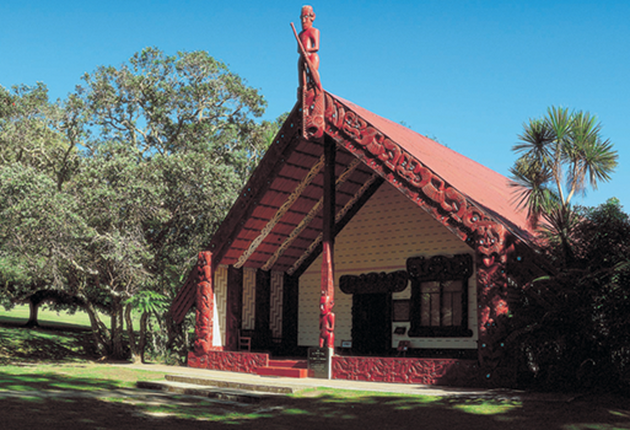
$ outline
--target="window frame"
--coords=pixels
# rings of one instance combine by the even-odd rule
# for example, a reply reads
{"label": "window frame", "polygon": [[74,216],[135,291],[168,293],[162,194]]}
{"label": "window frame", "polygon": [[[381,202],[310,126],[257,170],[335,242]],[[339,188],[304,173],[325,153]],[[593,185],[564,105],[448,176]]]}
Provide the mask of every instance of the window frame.
{"label": "window frame", "polygon": [[[421,257],[414,257],[407,260],[407,266],[411,282],[410,317],[410,327],[408,333],[408,337],[473,337],[473,332],[468,326],[468,300],[469,280],[473,272],[472,256],[468,254],[459,254],[452,257],[440,255],[429,258]],[[422,325],[422,284],[429,282],[438,282],[440,289],[440,320],[444,312],[444,306],[443,297],[444,283],[450,281],[462,281],[461,302],[461,321],[460,325],[442,326]]]}

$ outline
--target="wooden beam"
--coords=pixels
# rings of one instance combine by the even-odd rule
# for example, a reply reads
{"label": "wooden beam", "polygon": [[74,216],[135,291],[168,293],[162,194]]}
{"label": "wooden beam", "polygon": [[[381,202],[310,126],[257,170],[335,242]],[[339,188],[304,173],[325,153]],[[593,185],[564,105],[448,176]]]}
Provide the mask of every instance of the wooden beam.
{"label": "wooden beam", "polygon": [[256,250],[280,220],[297,200],[303,192],[311,183],[324,166],[325,162],[325,158],[323,155],[311,169],[303,180],[298,185],[283,204],[277,211],[260,233],[250,244],[247,250],[242,254],[234,265],[235,268],[241,268]]}
{"label": "wooden beam", "polygon": [[[322,208],[324,199],[321,197],[309,212],[295,228],[274,253],[262,267],[263,270],[270,270],[279,258],[291,245],[294,241],[311,222],[315,218]],[[348,166],[346,170],[337,179],[335,184],[337,190],[345,182],[346,182],[354,171],[361,163],[360,159],[354,159]]]}

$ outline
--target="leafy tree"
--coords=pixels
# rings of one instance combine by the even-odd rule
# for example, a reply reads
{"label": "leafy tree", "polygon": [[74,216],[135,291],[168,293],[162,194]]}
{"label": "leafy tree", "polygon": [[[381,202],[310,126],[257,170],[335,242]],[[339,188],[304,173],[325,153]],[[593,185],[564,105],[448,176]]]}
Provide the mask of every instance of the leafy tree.
{"label": "leafy tree", "polygon": [[73,135],[63,108],[59,102],[53,104],[49,101],[47,87],[42,83],[38,83],[34,86],[16,85],[9,91],[0,86],[0,164],[7,165],[18,163],[35,168],[38,172],[47,174],[54,179],[59,190],[78,165],[78,150]]}
{"label": "leafy tree", "polygon": [[565,261],[572,259],[571,248],[572,229],[576,226],[577,218],[571,206],[571,198],[578,193],[584,193],[588,184],[595,190],[600,181],[608,181],[617,164],[617,154],[611,142],[601,136],[601,124],[597,122],[597,118],[587,112],[577,111],[570,112],[567,108],[550,107],[544,118],[531,119],[524,126],[524,132],[519,136],[520,142],[512,148],[516,153],[521,154],[511,171],[516,186],[519,190],[517,201],[519,207],[527,207],[530,223],[536,228],[541,217],[545,220],[542,230],[548,241],[558,241],[565,251],[560,257]]}
{"label": "leafy tree", "polygon": [[[49,290],[64,291],[67,285],[66,273],[70,270],[83,270],[83,264],[79,250],[89,233],[87,226],[79,216],[76,201],[66,194],[60,193],[54,179],[30,166],[17,162],[7,165],[0,165],[0,258],[0,279],[2,280],[5,305],[9,306],[16,302],[28,301],[31,305],[30,325],[36,325],[37,308],[44,298],[75,307],[78,303],[54,294]],[[41,289],[49,292],[36,294]]]}
{"label": "leafy tree", "polygon": [[[101,353],[120,358],[130,353],[142,360],[147,338],[164,340],[162,336],[149,336],[150,316],[164,312],[160,304],[172,297],[195,261],[196,253],[206,244],[277,131],[279,123],[253,121],[264,112],[265,100],[227,67],[204,52],[180,53],[171,57],[154,48],[147,48],[119,67],[100,67],[83,77],[83,82],[64,102],[49,103],[45,85],[15,87],[11,92],[0,88],[0,172],[0,279],[14,301],[27,297],[53,299],[65,306],[82,306],[89,315],[95,342]],[[139,337],[133,332],[132,310],[141,314]],[[110,328],[99,319],[98,309],[110,315]],[[160,330],[165,328],[163,313],[156,319]]]}
{"label": "leafy tree", "polygon": [[[630,348],[627,341],[627,334],[630,330],[630,321],[627,317],[630,311],[630,218],[622,210],[618,200],[612,199],[599,207],[577,210],[579,220],[572,232],[572,251],[575,257],[572,265],[562,268],[557,274],[537,279],[524,289],[519,307],[515,307],[512,320],[513,332],[507,343],[515,347],[515,353],[523,365],[523,372],[530,377],[531,382],[548,389],[567,389],[600,387],[630,389]],[[566,251],[558,244],[548,249],[550,257]]]}
{"label": "leafy tree", "polygon": [[112,324],[112,353],[117,356],[124,353],[122,330],[126,306],[147,307],[132,297],[144,291],[152,291],[164,297],[172,297],[199,250],[206,244],[266,147],[275,124],[253,122],[265,109],[264,99],[224,65],[202,51],[168,56],[154,48],[147,48],[119,67],[101,67],[83,78],[85,84],[70,96],[66,105],[75,127],[80,126],[86,157],[83,168],[76,176],[76,193],[87,210],[84,215],[89,225],[96,232],[89,252],[92,268],[99,275],[90,280],[95,292],[107,291]]}

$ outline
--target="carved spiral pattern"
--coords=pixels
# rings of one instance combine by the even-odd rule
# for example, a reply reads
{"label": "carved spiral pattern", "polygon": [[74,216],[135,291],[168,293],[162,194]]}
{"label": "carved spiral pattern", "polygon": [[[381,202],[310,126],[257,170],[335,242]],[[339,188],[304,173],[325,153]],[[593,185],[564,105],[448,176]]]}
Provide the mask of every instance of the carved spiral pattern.
{"label": "carved spiral pattern", "polygon": [[[326,93],[326,104],[325,108],[326,132],[339,143],[405,194],[418,205],[433,214],[434,218],[475,249],[477,258],[477,273],[479,312],[478,324],[480,343],[486,347],[501,343],[494,334],[499,318],[507,313],[507,281],[505,269],[508,254],[513,248],[514,238],[503,225],[494,221],[459,192],[397,144],[343,104]],[[484,354],[489,350],[482,347],[480,351],[480,359],[484,363]]]}

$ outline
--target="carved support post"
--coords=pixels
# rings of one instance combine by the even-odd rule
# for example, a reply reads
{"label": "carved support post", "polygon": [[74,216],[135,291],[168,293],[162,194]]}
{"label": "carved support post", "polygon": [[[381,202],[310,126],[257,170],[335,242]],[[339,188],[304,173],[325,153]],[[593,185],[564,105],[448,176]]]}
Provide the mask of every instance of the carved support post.
{"label": "carved support post", "polygon": [[320,321],[320,337],[319,341],[320,347],[334,348],[334,332],[335,316],[332,310],[334,303],[334,238],[335,204],[335,143],[330,139],[325,139],[324,144],[325,159],[324,178],[323,225],[321,280]]}
{"label": "carved support post", "polygon": [[478,229],[477,251],[478,312],[479,352],[479,362],[487,385],[499,385],[512,383],[514,378],[512,366],[505,361],[506,355],[506,347],[505,343],[508,333],[508,284],[506,267],[509,253],[513,251],[514,247],[510,236],[505,229],[495,223],[489,224]]}
{"label": "carved support post", "polygon": [[196,308],[196,316],[195,331],[196,339],[194,342],[194,351],[196,355],[201,355],[206,354],[212,350],[213,336],[213,313],[214,309],[213,287],[212,280],[213,276],[212,263],[212,253],[208,251],[199,252],[198,261],[198,279],[195,304]]}

